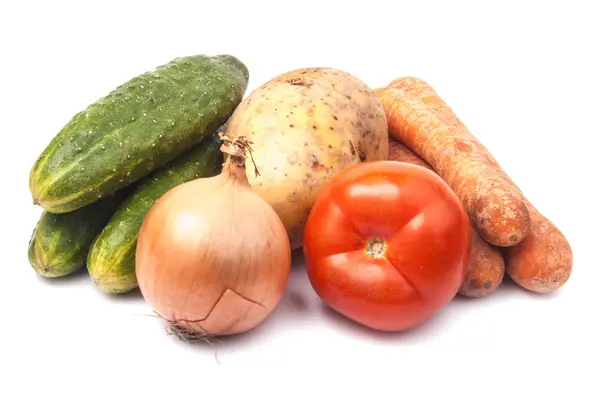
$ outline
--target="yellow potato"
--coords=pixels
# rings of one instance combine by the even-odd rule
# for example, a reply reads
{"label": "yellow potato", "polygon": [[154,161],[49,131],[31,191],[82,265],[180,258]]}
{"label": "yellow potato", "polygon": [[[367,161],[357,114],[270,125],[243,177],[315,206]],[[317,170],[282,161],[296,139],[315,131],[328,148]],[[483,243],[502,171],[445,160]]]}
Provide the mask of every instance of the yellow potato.
{"label": "yellow potato", "polygon": [[386,160],[388,153],[388,140],[387,121],[381,104],[371,89],[362,81],[344,71],[328,68],[307,68],[292,71],[282,74],[263,84],[242,101],[229,120],[227,130],[230,135],[247,137],[252,143],[254,161],[259,172],[257,177],[250,158],[246,165],[247,175],[252,188],[273,207],[287,229],[292,249],[301,248],[305,225],[311,209],[322,187],[347,167],[365,161]]}

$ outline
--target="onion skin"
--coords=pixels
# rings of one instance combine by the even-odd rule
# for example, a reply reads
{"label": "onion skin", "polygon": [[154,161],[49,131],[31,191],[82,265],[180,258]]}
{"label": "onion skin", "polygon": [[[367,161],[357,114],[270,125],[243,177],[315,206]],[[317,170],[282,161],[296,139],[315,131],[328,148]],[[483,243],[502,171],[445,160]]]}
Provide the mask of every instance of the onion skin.
{"label": "onion skin", "polygon": [[136,253],[136,273],[142,295],[158,315],[182,328],[199,334],[212,336],[238,334],[254,328],[266,319],[279,302],[285,290],[290,273],[291,251],[286,230],[276,213],[262,198],[251,190],[245,175],[245,170],[229,162],[219,176],[194,180],[175,187],[160,198],[147,214],[140,230]]}

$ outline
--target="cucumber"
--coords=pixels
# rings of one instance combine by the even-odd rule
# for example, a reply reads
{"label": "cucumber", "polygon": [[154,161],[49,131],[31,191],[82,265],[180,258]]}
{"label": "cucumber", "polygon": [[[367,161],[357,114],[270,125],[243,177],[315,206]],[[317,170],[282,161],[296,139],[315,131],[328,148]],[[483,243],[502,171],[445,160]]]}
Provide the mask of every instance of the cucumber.
{"label": "cucumber", "polygon": [[29,242],[28,253],[28,258],[31,265],[42,277],[53,278],[65,276],[75,272],[84,266],[91,245],[125,197],[127,189],[123,189],[116,194],[105,198],[72,212],[60,214],[54,214],[47,211],[43,211],[39,220],[34,229]]}
{"label": "cucumber", "polygon": [[90,275],[101,291],[111,294],[117,294],[129,292],[138,287],[135,272],[135,254],[138,236],[143,220],[155,201],[172,188],[179,185],[197,178],[212,176],[220,173],[223,161],[223,157],[217,136],[213,135],[202,143],[144,179],[135,190],[119,207],[92,245],[88,256],[87,267]]}
{"label": "cucumber", "polygon": [[226,121],[240,102],[247,88],[249,76],[248,68],[239,60],[231,55],[204,56],[196,55],[176,59],[130,80],[78,113],[62,128],[36,160],[30,173],[29,184],[34,203],[53,213],[66,213],[87,205],[137,181],[196,145]]}

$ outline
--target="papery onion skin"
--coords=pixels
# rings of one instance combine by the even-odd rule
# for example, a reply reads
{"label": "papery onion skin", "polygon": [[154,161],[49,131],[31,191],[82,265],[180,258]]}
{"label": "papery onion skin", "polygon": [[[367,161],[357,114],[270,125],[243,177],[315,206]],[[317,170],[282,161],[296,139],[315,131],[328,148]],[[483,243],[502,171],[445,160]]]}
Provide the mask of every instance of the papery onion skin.
{"label": "papery onion skin", "polygon": [[246,180],[244,169],[227,163],[219,176],[191,181],[174,188],[157,201],[146,217],[140,231],[136,254],[136,273],[143,296],[158,315],[186,330],[208,335],[229,335],[245,332],[261,324],[278,304],[285,290],[290,273],[291,251],[286,230],[275,212],[265,201],[252,191]]}

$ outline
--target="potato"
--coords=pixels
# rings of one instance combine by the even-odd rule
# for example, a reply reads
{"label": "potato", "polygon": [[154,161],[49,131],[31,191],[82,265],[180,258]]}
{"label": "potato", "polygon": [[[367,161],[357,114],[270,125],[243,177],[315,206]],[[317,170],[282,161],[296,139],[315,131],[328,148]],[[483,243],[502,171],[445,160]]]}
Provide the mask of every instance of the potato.
{"label": "potato", "polygon": [[271,205],[279,216],[287,230],[293,250],[302,246],[305,225],[311,209],[322,187],[347,167],[363,162],[387,159],[388,149],[387,121],[381,104],[372,90],[363,82],[347,72],[330,68],[306,68],[291,71],[278,76],[265,83],[249,94],[235,110],[228,123],[227,132],[236,136],[244,136],[252,142],[253,156],[259,175],[255,175],[255,167],[249,158],[246,164],[246,172],[252,188]]}

